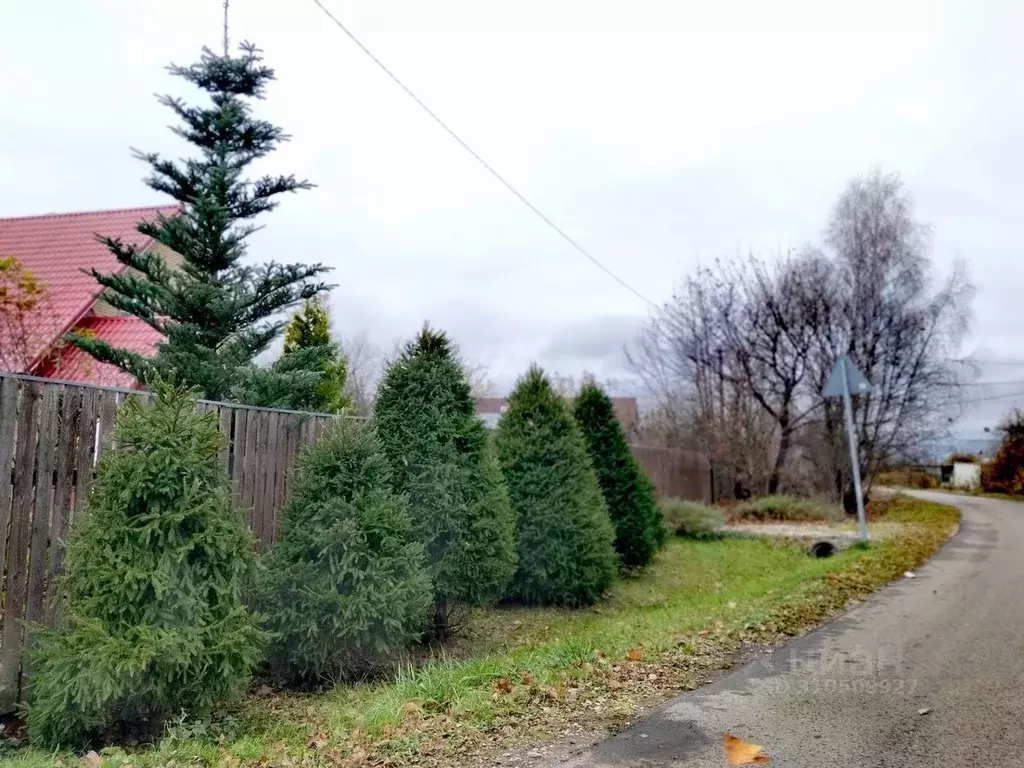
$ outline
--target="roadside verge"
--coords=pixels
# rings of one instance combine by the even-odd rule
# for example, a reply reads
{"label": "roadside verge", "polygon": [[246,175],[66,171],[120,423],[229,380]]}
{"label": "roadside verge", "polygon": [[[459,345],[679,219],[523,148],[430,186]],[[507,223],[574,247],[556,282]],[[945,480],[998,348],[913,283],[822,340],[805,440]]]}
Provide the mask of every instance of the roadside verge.
{"label": "roadside verge", "polygon": [[[829,559],[810,559],[802,548],[786,542],[730,537],[712,540],[672,539],[655,564],[639,576],[621,581],[603,603],[586,610],[502,607],[474,613],[462,641],[431,657],[428,651],[396,672],[391,682],[339,687],[323,692],[290,695],[259,686],[236,711],[222,714],[212,725],[181,723],[157,746],[133,751],[105,750],[102,756],[108,766],[205,765],[242,766],[433,766],[440,768],[539,761],[550,750],[578,748],[632,723],[644,709],[698,686],[741,659],[807,631],[926,561],[954,532],[960,516],[954,507],[898,496],[875,505],[872,522],[900,526],[900,531],[865,549],[854,548]],[[79,758],[18,749],[3,755],[11,766],[77,765]]]}

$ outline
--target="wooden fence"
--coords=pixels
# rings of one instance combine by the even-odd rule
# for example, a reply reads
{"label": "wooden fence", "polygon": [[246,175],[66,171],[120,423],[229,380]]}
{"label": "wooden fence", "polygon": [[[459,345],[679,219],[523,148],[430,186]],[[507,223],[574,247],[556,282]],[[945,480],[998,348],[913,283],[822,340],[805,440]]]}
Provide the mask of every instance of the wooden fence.
{"label": "wooden fence", "polygon": [[[84,514],[84,505],[96,464],[110,443],[118,407],[127,396],[150,397],[148,393],[91,386],[0,373],[0,604],[3,614],[0,629],[0,715],[12,711],[25,693],[25,671],[21,662],[23,646],[30,641],[24,630],[25,623],[53,624],[56,577],[62,568],[63,544],[73,523]],[[258,540],[267,548],[274,542],[280,517],[289,491],[289,472],[301,447],[312,442],[335,416],[200,401],[199,408],[216,413],[220,431],[226,436],[220,458],[230,480],[231,492]],[[634,446],[633,453],[651,477],[661,497],[675,497],[711,501],[710,473],[706,457],[692,452]]]}
{"label": "wooden fence", "polygon": [[634,445],[631,449],[634,456],[653,482],[659,498],[679,498],[706,503],[712,503],[711,469],[707,457],[700,453],[682,450]]}
{"label": "wooden fence", "polygon": [[[55,578],[62,568],[63,543],[75,519],[81,516],[95,466],[110,442],[118,407],[129,394],[149,398],[150,394],[0,374],[0,578],[3,618],[0,627],[0,714],[12,711],[25,690],[21,660],[25,622],[53,623],[55,603]],[[289,472],[300,448],[314,440],[332,416],[200,401],[200,408],[217,414],[220,431],[227,436],[219,458],[229,475],[233,495],[259,541],[266,547],[273,543],[289,486]]]}

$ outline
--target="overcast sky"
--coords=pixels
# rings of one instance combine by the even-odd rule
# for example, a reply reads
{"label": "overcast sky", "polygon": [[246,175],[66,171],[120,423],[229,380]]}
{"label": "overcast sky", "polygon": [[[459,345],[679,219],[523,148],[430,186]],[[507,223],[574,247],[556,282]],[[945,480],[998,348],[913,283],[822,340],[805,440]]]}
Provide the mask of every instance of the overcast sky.
{"label": "overcast sky", "polygon": [[[935,226],[935,261],[941,273],[957,256],[966,260],[979,290],[970,350],[992,359],[1024,360],[1020,330],[1024,275],[1018,256],[1024,170],[1023,3],[1003,1],[770,2],[519,0],[514,3],[438,0],[323,0],[353,32],[494,166],[599,259],[655,303],[668,298],[675,281],[698,262],[741,251],[768,253],[818,240],[832,205],[849,178],[876,166],[901,173],[917,202],[918,217]],[[231,37],[257,42],[279,75],[260,111],[294,137],[259,169],[307,176],[318,188],[286,199],[251,243],[254,258],[324,262],[336,268],[331,305],[339,333],[366,332],[385,348],[429,321],[450,331],[469,358],[485,364],[503,387],[533,359],[562,374],[624,375],[621,349],[648,315],[645,304],[582,258],[497,183],[390,82],[309,0],[232,0]],[[220,45],[221,0],[52,0],[48,3],[5,0],[0,15],[0,216],[147,205],[165,201],[140,182],[145,169],[127,148],[181,152],[154,92],[187,93],[163,66],[194,61],[202,45]],[[1012,400],[976,407],[969,424],[990,423]],[[983,377],[1024,380],[1024,366],[986,369]],[[1024,388],[978,389],[980,397]]]}

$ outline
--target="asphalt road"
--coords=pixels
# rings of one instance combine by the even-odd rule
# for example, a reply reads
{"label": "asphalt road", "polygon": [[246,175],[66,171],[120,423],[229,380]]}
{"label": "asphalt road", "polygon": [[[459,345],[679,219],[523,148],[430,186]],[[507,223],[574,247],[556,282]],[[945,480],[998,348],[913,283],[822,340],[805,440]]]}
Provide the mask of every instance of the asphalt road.
{"label": "asphalt road", "polygon": [[721,737],[727,732],[763,746],[774,766],[923,768],[1020,765],[1024,759],[1024,504],[936,494],[922,496],[962,507],[962,530],[914,577],[890,586],[844,616],[700,690],[674,699],[627,731],[562,764],[566,768],[725,766]]}

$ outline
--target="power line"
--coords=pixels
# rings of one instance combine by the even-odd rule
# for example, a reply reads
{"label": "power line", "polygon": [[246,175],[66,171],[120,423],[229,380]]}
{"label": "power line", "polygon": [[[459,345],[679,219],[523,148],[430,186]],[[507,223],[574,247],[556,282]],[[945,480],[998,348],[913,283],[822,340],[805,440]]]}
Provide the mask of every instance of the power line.
{"label": "power line", "polygon": [[1024,391],[980,398],[961,401],[961,404],[970,404],[1020,397],[1024,397]]}
{"label": "power line", "polygon": [[450,127],[393,72],[348,29],[343,23],[328,10],[320,0],[312,0],[356,46],[368,57],[430,117],[499,182],[548,226],[591,263],[633,294],[651,306],[657,308],[657,304],[646,297],[597,259],[531,202]]}
{"label": "power line", "polygon": [[963,365],[990,365],[1001,366],[1024,367],[1024,361],[990,360],[974,358],[950,358],[945,361]]}
{"label": "power line", "polygon": [[1024,380],[1008,380],[1004,381],[983,381],[943,384],[942,386],[953,388],[966,387],[986,387],[1006,385],[1024,386]]}

